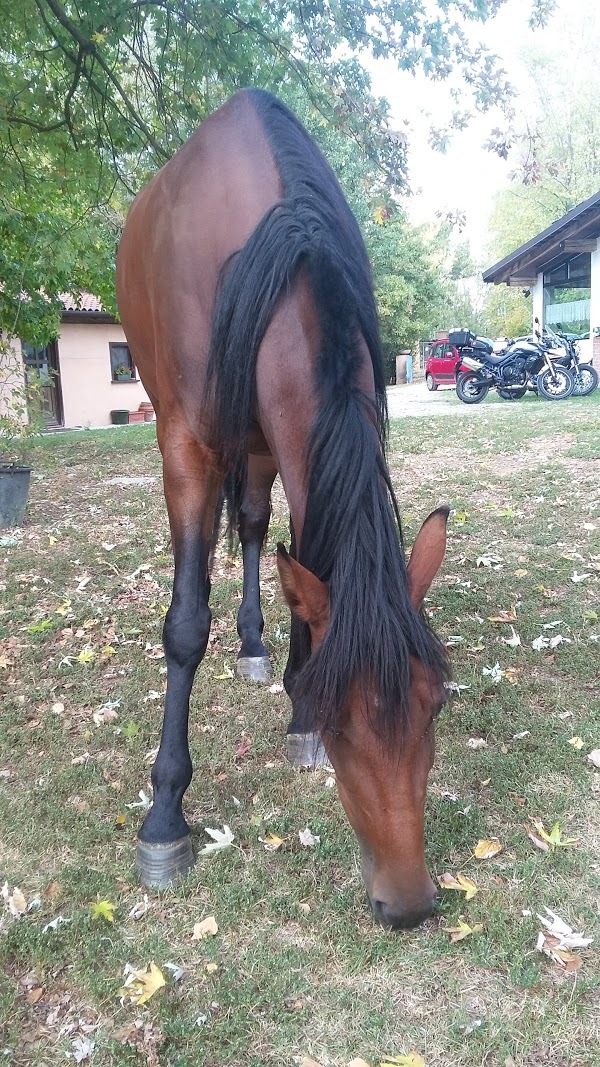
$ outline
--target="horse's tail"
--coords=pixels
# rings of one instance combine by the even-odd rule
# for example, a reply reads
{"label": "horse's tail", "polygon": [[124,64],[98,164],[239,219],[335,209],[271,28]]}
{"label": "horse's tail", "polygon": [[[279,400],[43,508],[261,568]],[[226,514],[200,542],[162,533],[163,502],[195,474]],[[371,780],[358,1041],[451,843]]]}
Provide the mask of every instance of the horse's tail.
{"label": "horse's tail", "polygon": [[[213,406],[212,445],[226,465],[228,472],[225,485],[230,537],[237,526],[246,482],[247,447],[246,430],[250,423],[255,393],[255,374],[258,351],[281,294],[290,289],[301,267],[306,270],[321,322],[331,321],[333,309],[324,305],[341,301],[340,316],[345,323],[347,358],[355,359],[355,341],[362,324],[360,296],[347,281],[339,245],[331,236],[331,222],[313,196],[284,197],[265,214],[241,250],[233,255],[223,269],[214,309],[208,367],[208,377]],[[325,276],[335,277],[337,283],[323,291],[321,279]],[[385,423],[385,395],[380,400],[381,430]],[[336,373],[342,375],[349,369],[343,358]],[[373,300],[371,288],[367,286],[363,304]]]}

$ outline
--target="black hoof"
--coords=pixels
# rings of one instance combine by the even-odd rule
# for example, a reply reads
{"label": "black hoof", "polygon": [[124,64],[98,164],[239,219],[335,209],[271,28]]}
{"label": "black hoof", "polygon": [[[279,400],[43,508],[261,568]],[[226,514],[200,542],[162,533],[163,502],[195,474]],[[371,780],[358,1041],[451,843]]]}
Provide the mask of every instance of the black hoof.
{"label": "black hoof", "polygon": [[316,733],[308,733],[304,734],[290,733],[287,737],[287,757],[292,766],[314,768],[322,766],[330,766],[326,751],[322,743],[320,735]]}
{"label": "black hoof", "polygon": [[255,682],[265,683],[271,680],[273,674],[271,662],[268,656],[261,657],[239,657],[236,661],[236,673],[243,679]]}
{"label": "black hoof", "polygon": [[149,843],[138,839],[136,843],[136,865],[140,881],[144,886],[151,888],[164,889],[180,876],[188,872],[194,866],[195,860],[190,834],[174,842],[166,843]]}

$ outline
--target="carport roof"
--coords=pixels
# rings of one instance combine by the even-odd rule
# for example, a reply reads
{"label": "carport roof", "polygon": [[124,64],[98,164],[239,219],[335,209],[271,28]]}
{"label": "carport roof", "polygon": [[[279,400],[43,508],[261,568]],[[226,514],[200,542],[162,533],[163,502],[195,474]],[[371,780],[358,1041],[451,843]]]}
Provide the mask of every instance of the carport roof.
{"label": "carport roof", "polygon": [[536,283],[538,272],[552,269],[576,255],[596,250],[596,241],[600,234],[600,190],[518,249],[483,272],[483,280],[489,283],[528,287]]}

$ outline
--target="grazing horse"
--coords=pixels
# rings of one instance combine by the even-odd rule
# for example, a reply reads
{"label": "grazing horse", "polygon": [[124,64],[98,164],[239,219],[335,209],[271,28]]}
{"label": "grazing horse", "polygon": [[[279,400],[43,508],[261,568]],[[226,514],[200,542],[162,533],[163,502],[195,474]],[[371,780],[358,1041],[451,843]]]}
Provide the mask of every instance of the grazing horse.
{"label": "grazing horse", "polygon": [[193,776],[188,743],[189,700],[195,672],[205,652],[209,633],[210,561],[222,492],[226,496],[230,529],[240,534],[244,569],[243,599],[238,615],[241,675],[265,679],[270,671],[259,598],[259,556],[269,523],[271,486],[278,471],[290,506],[291,550],[278,545],[277,562],[283,591],[292,613],[290,652],[283,682],[293,705],[287,743],[293,762],[319,760],[315,739],[321,739],[335,772],[340,799],[361,846],[364,881],[376,919],[394,929],[416,924],[431,913],[435,892],[424,858],[424,808],[427,779],[434,753],[434,720],[444,700],[445,654],[421,613],[422,601],[444,557],[448,508],[433,511],[420,530],[406,566],[396,504],[384,456],[387,421],[384,375],[369,263],[359,229],[330,167],[294,115],[272,95],[258,89],[240,92],[206,120],[133,202],[118,252],[117,287],[120,314],[134,362],[155,409],[175,563],[173,594],[163,629],[167,682],[162,738],[152,774],[155,800],[138,834],[137,864],[143,882],[163,886],[195,862],[181,800]]}

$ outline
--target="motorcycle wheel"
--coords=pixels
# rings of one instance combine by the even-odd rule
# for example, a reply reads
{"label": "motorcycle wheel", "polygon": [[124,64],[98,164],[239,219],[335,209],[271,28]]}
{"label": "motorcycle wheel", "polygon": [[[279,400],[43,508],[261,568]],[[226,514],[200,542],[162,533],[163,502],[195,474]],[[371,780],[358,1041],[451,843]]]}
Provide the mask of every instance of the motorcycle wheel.
{"label": "motorcycle wheel", "polygon": [[456,384],[456,392],[460,400],[467,404],[474,404],[482,402],[485,398],[489,390],[489,385],[481,381],[476,372],[467,372],[459,375]]}
{"label": "motorcycle wheel", "polygon": [[510,389],[498,389],[498,393],[500,397],[506,400],[517,400],[522,398],[527,393],[527,386],[521,388],[509,390]]}
{"label": "motorcycle wheel", "polygon": [[580,396],[588,396],[598,387],[599,381],[599,377],[597,372],[593,366],[589,364],[580,364],[575,368],[571,372],[574,382],[574,386],[573,395]]}
{"label": "motorcycle wheel", "polygon": [[554,366],[551,370],[547,368],[542,371],[537,377],[537,385],[539,393],[545,398],[549,400],[561,400],[566,399],[573,393],[574,387],[574,382],[571,374],[565,367]]}
{"label": "motorcycle wheel", "polygon": [[426,376],[426,386],[429,391],[436,391],[438,387],[437,383],[434,380],[433,376],[429,372]]}

